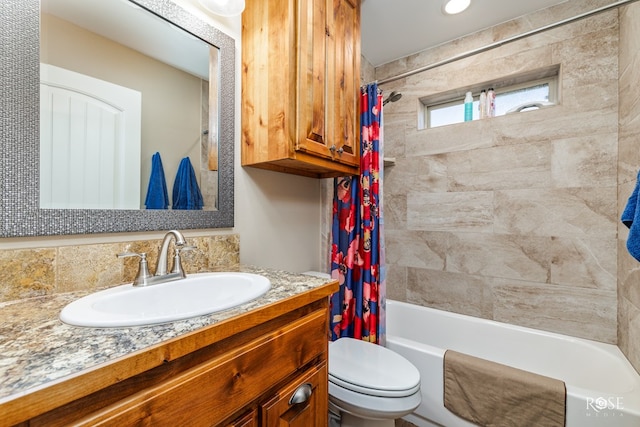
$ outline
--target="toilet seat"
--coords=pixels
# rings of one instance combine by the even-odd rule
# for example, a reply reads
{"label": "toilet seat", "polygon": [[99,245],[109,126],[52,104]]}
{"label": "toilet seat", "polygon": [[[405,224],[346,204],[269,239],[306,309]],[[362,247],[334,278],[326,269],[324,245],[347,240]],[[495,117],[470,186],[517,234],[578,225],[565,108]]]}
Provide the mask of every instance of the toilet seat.
{"label": "toilet seat", "polygon": [[420,374],[416,367],[400,355],[384,347],[352,338],[341,338],[330,344],[329,355],[329,383],[350,391],[376,397],[388,397],[399,398],[411,396],[418,392],[420,388]]}

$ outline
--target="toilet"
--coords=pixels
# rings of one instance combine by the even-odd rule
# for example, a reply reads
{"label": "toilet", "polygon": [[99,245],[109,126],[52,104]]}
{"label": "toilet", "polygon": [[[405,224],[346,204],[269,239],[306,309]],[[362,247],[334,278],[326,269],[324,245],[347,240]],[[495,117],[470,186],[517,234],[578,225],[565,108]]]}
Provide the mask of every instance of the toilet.
{"label": "toilet", "polygon": [[344,337],[329,343],[329,398],[330,418],[335,419],[339,415],[341,427],[391,427],[395,425],[394,420],[410,413],[421,403],[420,386],[420,374],[416,367],[400,355],[382,346],[356,339]]}
{"label": "toilet", "polygon": [[[413,412],[421,403],[420,384],[420,373],[414,365],[402,356],[382,346],[357,339],[343,337],[329,343],[329,427],[394,427],[396,419]],[[329,274],[313,271],[307,271],[302,274],[328,279]]]}

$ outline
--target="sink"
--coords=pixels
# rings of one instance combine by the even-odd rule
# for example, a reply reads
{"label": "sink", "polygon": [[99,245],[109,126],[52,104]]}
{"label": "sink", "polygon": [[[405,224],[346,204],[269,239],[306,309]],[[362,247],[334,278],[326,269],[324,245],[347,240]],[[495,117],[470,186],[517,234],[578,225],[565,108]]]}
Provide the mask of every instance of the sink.
{"label": "sink", "polygon": [[260,297],[270,289],[271,283],[266,277],[256,274],[235,272],[189,274],[185,279],[142,287],[137,287],[130,284],[118,286],[91,294],[72,302],[63,308],[59,318],[64,322],[75,326],[94,327],[122,327],[158,324],[200,316],[231,308]]}

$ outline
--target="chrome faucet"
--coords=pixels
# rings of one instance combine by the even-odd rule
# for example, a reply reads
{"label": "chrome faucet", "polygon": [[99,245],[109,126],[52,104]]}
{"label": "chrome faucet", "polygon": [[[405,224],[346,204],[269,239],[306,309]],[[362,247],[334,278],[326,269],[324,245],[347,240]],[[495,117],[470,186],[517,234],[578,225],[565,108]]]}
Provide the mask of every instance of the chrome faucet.
{"label": "chrome faucet", "polygon": [[[122,253],[117,255],[119,258],[136,256],[140,257],[139,270],[133,284],[135,286],[145,286],[183,279],[187,276],[182,268],[180,256],[181,252],[196,249],[196,247],[187,245],[184,237],[180,231],[176,230],[170,230],[165,236],[162,243],[156,266],[155,274],[151,275],[148,270],[146,257],[146,253]],[[168,267],[168,256],[169,246],[172,239],[175,240],[175,252],[171,271],[167,273]]]}
{"label": "chrome faucet", "polygon": [[[170,230],[165,236],[163,240],[160,252],[158,256],[156,268],[154,276],[163,276],[167,275],[168,263],[168,250],[171,239],[174,238],[175,240],[176,253],[179,257],[179,252],[178,248],[183,246],[186,244],[186,240],[180,231],[176,230]],[[174,264],[172,273],[182,269]],[[182,278],[184,278],[184,274],[183,272]]]}

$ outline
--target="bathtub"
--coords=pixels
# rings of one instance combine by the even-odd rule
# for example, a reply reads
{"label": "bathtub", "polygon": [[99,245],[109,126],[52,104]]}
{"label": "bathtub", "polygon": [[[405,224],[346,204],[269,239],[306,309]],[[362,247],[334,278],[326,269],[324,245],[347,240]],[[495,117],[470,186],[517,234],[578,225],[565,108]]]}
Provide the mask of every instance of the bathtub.
{"label": "bathtub", "polygon": [[443,358],[445,350],[450,349],[564,381],[567,389],[566,427],[640,427],[640,377],[616,346],[523,327],[516,326],[395,301],[387,300],[387,347],[400,354],[413,363],[421,373],[421,386],[422,402],[415,412],[403,418],[421,427],[433,426],[460,427],[473,425],[450,412],[443,406]]}

